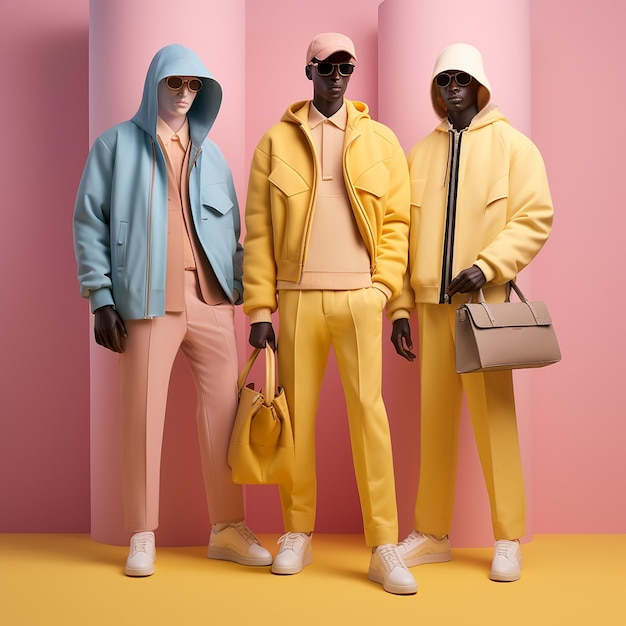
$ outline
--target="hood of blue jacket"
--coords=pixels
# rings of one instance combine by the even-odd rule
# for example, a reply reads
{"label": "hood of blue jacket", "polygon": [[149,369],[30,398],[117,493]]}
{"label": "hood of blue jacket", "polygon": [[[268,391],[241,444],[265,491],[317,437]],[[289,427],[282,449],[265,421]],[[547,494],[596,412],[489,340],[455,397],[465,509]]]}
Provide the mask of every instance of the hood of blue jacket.
{"label": "hood of blue jacket", "polygon": [[203,87],[198,93],[187,115],[192,143],[197,146],[201,145],[214,123],[220,108],[222,99],[222,91],[221,87],[195,52],[179,44],[171,44],[159,50],[153,58],[148,69],[145,81],[141,103],[137,112],[130,120],[151,136],[156,139],[156,134],[158,111],[158,102],[157,89],[160,81],[169,76],[194,76],[202,79]]}

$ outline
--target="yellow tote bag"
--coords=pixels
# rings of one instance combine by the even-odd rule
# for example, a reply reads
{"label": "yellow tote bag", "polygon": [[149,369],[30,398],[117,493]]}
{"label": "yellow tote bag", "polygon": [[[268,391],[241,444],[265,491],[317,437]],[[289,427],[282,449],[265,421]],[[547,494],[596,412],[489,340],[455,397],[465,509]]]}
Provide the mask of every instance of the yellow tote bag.
{"label": "yellow tote bag", "polygon": [[276,384],[276,368],[274,351],[266,345],[265,350],[265,387],[255,392],[253,383],[245,386],[246,379],[260,351],[259,347],[253,351],[240,374],[238,382],[239,402],[228,451],[228,463],[231,468],[234,482],[241,484],[284,484],[293,482],[294,466],[294,450],[293,431],[284,390]]}

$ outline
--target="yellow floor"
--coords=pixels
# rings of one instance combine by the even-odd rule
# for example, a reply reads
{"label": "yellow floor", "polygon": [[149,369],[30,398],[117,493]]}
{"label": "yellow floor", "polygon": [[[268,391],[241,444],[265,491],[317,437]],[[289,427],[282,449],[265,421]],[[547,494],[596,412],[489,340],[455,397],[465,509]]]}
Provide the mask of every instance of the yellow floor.
{"label": "yellow floor", "polygon": [[[247,568],[231,563],[205,559],[206,547],[158,548],[157,572],[152,578],[132,579],[122,575],[127,548],[97,544],[87,535],[46,535],[0,534],[0,626],[63,626],[135,625],[139,626],[254,625],[345,625],[504,626],[524,624],[535,626],[626,626],[626,535],[539,535],[523,547],[525,566],[521,580],[514,583],[495,583],[487,579],[492,549],[454,549],[452,562],[413,568],[419,588],[416,596],[401,597],[388,594],[366,578],[369,554],[360,535],[314,535],[314,563],[296,576],[273,576],[267,568]],[[261,536],[264,545],[275,553],[277,534]]]}

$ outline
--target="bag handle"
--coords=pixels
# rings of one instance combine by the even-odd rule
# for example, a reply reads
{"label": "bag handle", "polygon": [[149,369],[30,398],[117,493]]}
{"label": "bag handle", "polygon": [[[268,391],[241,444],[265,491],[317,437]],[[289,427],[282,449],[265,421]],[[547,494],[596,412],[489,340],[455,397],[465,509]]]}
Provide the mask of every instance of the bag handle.
{"label": "bag handle", "polygon": [[[535,309],[525,296],[517,285],[514,280],[509,280],[508,286],[513,289],[522,303],[524,303],[529,309],[537,325],[541,324],[540,319]],[[467,303],[471,303],[473,298],[474,293],[476,293],[477,301],[484,309],[493,326],[495,323],[495,319],[489,309],[485,300],[482,288],[480,288],[477,292],[473,292],[470,296]],[[509,302],[509,295],[505,301]],[[509,294],[510,296],[510,289]]]}
{"label": "bag handle", "polygon": [[[273,401],[276,394],[275,369],[275,357],[273,349],[267,345],[264,347],[266,360],[265,375],[265,386],[262,392],[264,405],[270,406]],[[261,350],[260,348],[255,348],[245,364],[238,378],[238,390],[240,394],[245,384],[248,376],[253,365]]]}
{"label": "bag handle", "polygon": [[265,388],[263,393],[264,397],[263,405],[270,406],[273,402],[276,395],[275,378],[276,380],[275,366],[276,368],[274,350],[266,344],[265,348],[266,366],[265,376],[266,374]]}

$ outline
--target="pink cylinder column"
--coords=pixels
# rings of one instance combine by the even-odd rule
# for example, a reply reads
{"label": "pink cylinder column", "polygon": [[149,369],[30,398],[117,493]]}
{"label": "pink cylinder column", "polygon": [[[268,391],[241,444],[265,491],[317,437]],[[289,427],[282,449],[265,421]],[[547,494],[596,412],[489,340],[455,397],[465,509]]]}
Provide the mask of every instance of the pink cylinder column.
{"label": "pink cylinder column", "polygon": [[[435,59],[441,50],[452,43],[463,42],[476,46],[482,52],[486,73],[492,86],[492,101],[498,104],[513,125],[526,134],[530,134],[531,90],[530,67],[530,25],[528,0],[479,0],[469,3],[465,0],[454,0],[444,3],[433,0],[384,0],[379,8],[379,119],[394,129],[406,151],[432,130],[439,121],[433,110],[430,98],[430,87]],[[454,517],[451,532],[452,545],[458,547],[488,546],[494,543],[488,499],[467,410],[463,408],[459,458],[459,468]],[[529,386],[526,378],[516,376],[517,409],[527,494],[527,539],[531,528],[531,424]],[[413,454],[403,453],[409,444],[403,442],[404,449],[396,449],[396,464],[404,466],[399,470],[414,474],[418,441],[413,441]],[[398,494],[398,499],[414,496],[414,489]],[[527,285],[530,270],[525,270],[523,280]],[[416,398],[407,398],[407,406],[416,402]],[[414,418],[407,409],[406,419]]]}
{"label": "pink cylinder column", "polygon": [[[241,202],[245,183],[244,144],[245,118],[245,4],[244,0],[179,0],[175,3],[161,4],[146,0],[90,0],[89,46],[90,142],[110,126],[133,117],[139,106],[148,65],[158,49],[172,43],[180,43],[194,50],[203,60],[223,88],[223,103],[210,136],[221,148],[232,169]],[[157,534],[159,545],[199,545],[208,541],[209,521],[202,481],[195,420],[195,391],[185,360],[178,357],[172,373],[164,439],[162,464],[160,525]],[[105,543],[126,544],[129,536],[123,518],[118,402],[117,357],[93,342],[91,348],[91,534],[94,539]],[[238,332],[244,322],[238,315]]]}

